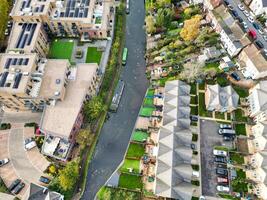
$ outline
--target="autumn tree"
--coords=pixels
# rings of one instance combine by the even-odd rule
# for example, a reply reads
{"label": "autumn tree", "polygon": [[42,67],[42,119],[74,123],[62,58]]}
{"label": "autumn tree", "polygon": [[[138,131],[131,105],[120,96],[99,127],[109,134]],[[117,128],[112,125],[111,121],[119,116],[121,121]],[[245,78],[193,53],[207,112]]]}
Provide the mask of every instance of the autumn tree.
{"label": "autumn tree", "polygon": [[0,41],[4,39],[4,33],[6,28],[6,24],[8,20],[9,2],[6,0],[0,0]]}
{"label": "autumn tree", "polygon": [[92,142],[94,136],[91,132],[90,130],[86,129],[81,129],[78,133],[76,138],[76,142],[80,145],[81,149],[83,149]]}
{"label": "autumn tree", "polygon": [[90,101],[89,101],[85,103],[84,108],[84,113],[86,118],[90,121],[92,121],[98,118],[102,111],[103,112],[105,109],[105,105],[104,107],[103,100],[98,96],[93,97]]}
{"label": "autumn tree", "polygon": [[73,188],[77,181],[79,176],[79,167],[78,162],[74,160],[68,163],[67,164],[62,170],[59,170],[59,178],[58,176],[60,186],[63,190],[67,191],[73,189]]}
{"label": "autumn tree", "polygon": [[182,67],[184,67],[181,73],[180,74],[180,78],[188,81],[189,82],[193,82],[197,79],[200,78],[204,78],[206,76],[206,72],[203,69],[204,63],[200,63],[195,62],[191,63],[187,63]]}
{"label": "autumn tree", "polygon": [[184,26],[180,33],[180,36],[186,41],[190,41],[195,40],[199,33],[200,22],[202,17],[200,16],[202,15],[196,15],[191,18],[192,19],[187,20],[184,22]]}
{"label": "autumn tree", "polygon": [[147,16],[145,20],[146,24],[146,29],[148,33],[154,33],[156,31],[155,22],[153,16],[149,15],[150,16]]}

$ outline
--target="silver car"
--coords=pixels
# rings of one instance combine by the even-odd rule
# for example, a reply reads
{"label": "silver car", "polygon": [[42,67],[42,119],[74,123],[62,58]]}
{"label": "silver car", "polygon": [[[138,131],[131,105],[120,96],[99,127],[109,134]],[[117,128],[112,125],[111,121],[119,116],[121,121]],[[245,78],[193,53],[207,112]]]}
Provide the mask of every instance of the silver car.
{"label": "silver car", "polygon": [[0,160],[0,167],[1,167],[9,162],[9,160],[10,159],[6,158],[2,160]]}

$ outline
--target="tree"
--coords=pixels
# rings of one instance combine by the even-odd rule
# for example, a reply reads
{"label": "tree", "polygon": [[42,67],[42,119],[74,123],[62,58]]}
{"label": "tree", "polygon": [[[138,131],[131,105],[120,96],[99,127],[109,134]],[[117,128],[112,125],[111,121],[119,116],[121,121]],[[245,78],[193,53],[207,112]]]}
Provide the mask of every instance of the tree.
{"label": "tree", "polygon": [[93,97],[90,101],[85,103],[84,108],[84,113],[86,118],[90,121],[92,121],[98,118],[98,117],[101,113],[101,112],[105,110],[104,103],[103,105],[103,100],[98,96],[94,96],[96,97]]}
{"label": "tree", "polygon": [[6,25],[8,18],[9,2],[6,0],[0,0],[0,40],[3,40],[4,38],[4,32],[6,28]]}
{"label": "tree", "polygon": [[157,0],[157,3],[159,7],[164,7],[171,4],[171,0]]}
{"label": "tree", "polygon": [[186,41],[191,41],[195,39],[198,35],[199,33],[200,21],[202,17],[200,16],[202,15],[196,15],[191,18],[192,19],[187,20],[184,22],[184,26],[180,33],[180,36]]}
{"label": "tree", "polygon": [[79,176],[79,166],[77,161],[72,161],[68,163],[67,164],[63,169],[59,171],[59,175],[58,180],[59,178],[59,183],[62,189],[66,191],[73,189],[73,188],[77,181]]}
{"label": "tree", "polygon": [[181,73],[180,74],[180,78],[188,81],[189,82],[194,82],[196,79],[205,77],[206,75],[206,74],[203,69],[204,63],[199,63],[195,62],[193,63],[189,63],[185,64],[183,69]]}
{"label": "tree", "polygon": [[94,135],[89,131],[91,130],[85,129],[81,129],[77,135],[76,140],[76,142],[80,145],[81,149],[83,149],[92,142]]}
{"label": "tree", "polygon": [[148,33],[154,33],[156,31],[155,22],[153,16],[149,15],[150,16],[147,16],[145,20],[146,24],[146,29]]}

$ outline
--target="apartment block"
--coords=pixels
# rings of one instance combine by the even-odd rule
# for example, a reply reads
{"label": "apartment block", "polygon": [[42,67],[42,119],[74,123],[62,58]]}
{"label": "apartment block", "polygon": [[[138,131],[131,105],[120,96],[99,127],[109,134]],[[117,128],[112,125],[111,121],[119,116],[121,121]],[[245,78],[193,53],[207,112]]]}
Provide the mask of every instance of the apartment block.
{"label": "apartment block", "polygon": [[267,9],[267,1],[265,0],[252,0],[250,4],[249,3],[249,7],[255,15],[266,14],[267,12],[266,13]]}

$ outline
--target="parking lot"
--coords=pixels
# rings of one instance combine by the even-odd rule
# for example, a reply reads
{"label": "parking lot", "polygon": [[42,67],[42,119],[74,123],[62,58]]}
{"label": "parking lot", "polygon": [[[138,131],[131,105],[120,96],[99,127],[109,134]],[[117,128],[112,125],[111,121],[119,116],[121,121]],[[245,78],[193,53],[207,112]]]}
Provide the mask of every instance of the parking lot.
{"label": "parking lot", "polygon": [[34,132],[34,128],[24,128],[22,124],[12,124],[12,128],[9,130],[0,131],[0,159],[8,158],[10,159],[9,163],[5,165],[0,168],[0,175],[6,185],[6,186],[10,186],[13,181],[19,178],[23,181],[26,185],[22,191],[18,195],[20,198],[24,196],[31,182],[37,183],[41,175],[43,175],[43,171],[48,167],[49,163],[43,156],[39,151],[37,147],[35,147],[28,151],[24,151],[24,139],[28,137],[32,137]]}
{"label": "parking lot", "polygon": [[201,162],[202,190],[202,194],[205,196],[216,196],[217,191],[216,188],[217,184],[216,165],[214,162],[213,149],[214,146],[221,146],[232,147],[232,142],[224,142],[222,136],[218,134],[219,125],[217,122],[208,120],[202,120],[201,118],[200,123],[200,142]]}

